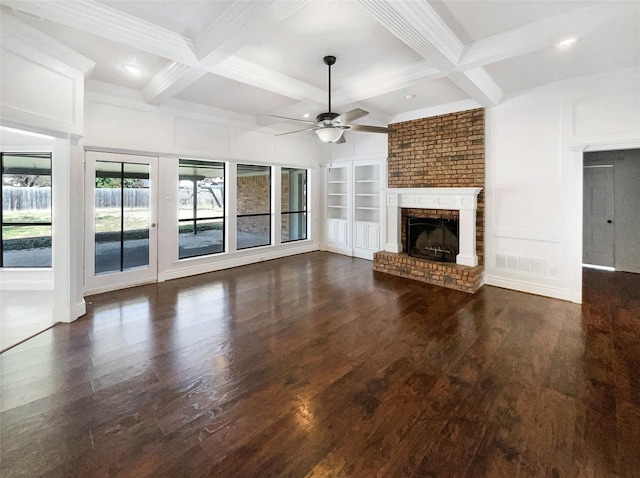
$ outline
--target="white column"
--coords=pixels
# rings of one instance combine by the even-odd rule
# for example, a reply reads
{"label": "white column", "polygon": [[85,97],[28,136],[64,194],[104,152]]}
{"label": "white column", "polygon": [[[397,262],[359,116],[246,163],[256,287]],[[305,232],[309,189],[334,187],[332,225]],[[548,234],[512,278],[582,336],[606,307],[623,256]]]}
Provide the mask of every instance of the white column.
{"label": "white column", "polygon": [[226,252],[230,253],[237,251],[237,164],[234,162],[228,162],[226,165],[225,192],[226,196],[225,209],[225,216]]}
{"label": "white column", "polygon": [[476,213],[475,209],[460,209],[459,220],[459,253],[456,258],[456,263],[461,265],[470,266],[474,266],[478,265],[478,259],[476,253]]}
{"label": "white column", "polygon": [[401,233],[402,229],[401,220],[401,210],[399,204],[399,194],[386,194],[386,206],[387,210],[386,227],[386,238],[385,251],[396,253],[402,252],[402,246]]}

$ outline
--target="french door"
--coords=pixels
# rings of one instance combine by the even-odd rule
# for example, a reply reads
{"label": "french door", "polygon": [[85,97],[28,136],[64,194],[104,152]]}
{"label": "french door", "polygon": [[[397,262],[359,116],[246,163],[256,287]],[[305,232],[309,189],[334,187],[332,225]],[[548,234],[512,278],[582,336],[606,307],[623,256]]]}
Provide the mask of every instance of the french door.
{"label": "french door", "polygon": [[85,292],[92,293],[106,291],[157,280],[157,229],[156,225],[157,187],[157,157],[86,151],[85,250]]}

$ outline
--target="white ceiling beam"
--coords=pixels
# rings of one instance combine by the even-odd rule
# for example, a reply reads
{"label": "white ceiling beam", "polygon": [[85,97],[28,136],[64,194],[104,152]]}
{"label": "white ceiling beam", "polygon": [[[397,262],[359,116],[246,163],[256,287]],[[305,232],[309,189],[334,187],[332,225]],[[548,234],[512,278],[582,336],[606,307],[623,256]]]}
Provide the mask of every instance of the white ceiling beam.
{"label": "white ceiling beam", "polygon": [[[582,7],[547,18],[542,19],[523,26],[473,43],[464,50],[462,57],[458,66],[462,69],[474,68],[518,56],[550,46],[569,36],[584,36],[595,28],[617,19],[625,14],[620,8],[613,8],[605,3],[600,5]],[[633,12],[634,2],[628,2],[629,15]]]}
{"label": "white ceiling beam", "polygon": [[17,51],[24,52],[25,47],[30,49],[29,56],[36,52],[46,55],[82,73],[87,79],[95,67],[95,63],[74,50],[59,42],[54,40],[40,31],[21,21],[11,14],[3,14],[1,17],[1,45],[6,48],[11,48]]}
{"label": "white ceiling beam", "polygon": [[195,40],[197,56],[201,64],[207,67],[215,66],[233,54],[248,43],[255,42],[273,30],[284,20],[306,4],[308,0],[285,0],[271,1],[255,0],[251,1],[234,2],[210,25]]}
{"label": "white ceiling beam", "polygon": [[44,1],[2,0],[3,4],[20,11],[108,39],[134,48],[189,65],[197,66],[199,63],[194,51],[193,42],[178,34],[138,18],[92,0],[73,0],[49,2]]}
{"label": "white ceiling beam", "polygon": [[[144,96],[147,101],[154,104],[160,104],[172,97],[205,75],[207,71],[239,81],[290,96],[297,97],[303,90],[312,88],[295,80],[238,58],[225,65],[220,65],[246,44],[255,41],[277,27],[282,21],[306,4],[305,0],[267,2],[258,0],[231,3],[227,9],[195,39],[195,49],[199,64],[184,66],[175,61],[162,70],[144,87]],[[292,87],[291,91],[287,94],[286,86]]]}
{"label": "white ceiling beam", "polygon": [[458,67],[464,48],[462,43],[447,26],[426,1],[420,2],[415,1],[407,2],[390,2],[378,0],[359,0],[360,4],[376,19],[395,36],[447,76],[475,100],[484,106],[492,106],[498,103],[502,95],[500,88],[486,73],[482,74],[476,69],[469,71],[459,71]]}
{"label": "white ceiling beam", "polygon": [[261,66],[235,56],[231,56],[215,66],[207,68],[209,71],[215,74],[288,97],[301,101],[308,100],[319,103],[326,102],[327,95],[326,91],[270,69]]}
{"label": "white ceiling beam", "polygon": [[147,84],[142,91],[143,97],[146,102],[151,104],[160,105],[177,94],[185,88],[199,79],[206,75],[208,71],[203,67],[195,67],[187,65],[175,61],[170,63],[157,73]]}

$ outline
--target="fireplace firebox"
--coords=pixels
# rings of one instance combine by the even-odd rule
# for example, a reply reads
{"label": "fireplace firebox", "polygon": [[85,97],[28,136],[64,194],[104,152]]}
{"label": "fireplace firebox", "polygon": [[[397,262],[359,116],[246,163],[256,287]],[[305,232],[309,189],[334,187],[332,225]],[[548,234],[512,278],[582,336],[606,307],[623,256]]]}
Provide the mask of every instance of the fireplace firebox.
{"label": "fireplace firebox", "polygon": [[406,220],[406,252],[411,256],[439,262],[456,262],[456,258],[459,252],[459,233],[457,220],[408,217]]}

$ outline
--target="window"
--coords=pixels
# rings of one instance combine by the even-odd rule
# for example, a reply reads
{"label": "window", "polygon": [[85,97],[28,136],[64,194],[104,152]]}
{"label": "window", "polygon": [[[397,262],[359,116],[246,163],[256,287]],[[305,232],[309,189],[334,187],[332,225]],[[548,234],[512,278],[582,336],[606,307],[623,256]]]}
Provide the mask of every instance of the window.
{"label": "window", "polygon": [[51,153],[0,153],[0,166],[2,181],[1,197],[2,207],[0,214],[0,267],[52,267],[52,226]]}
{"label": "window", "polygon": [[301,169],[282,168],[281,173],[281,242],[288,242],[307,239],[307,170]]}
{"label": "window", "polygon": [[149,238],[150,216],[149,191],[150,181],[149,165],[145,164],[109,161],[95,161],[95,238],[94,265],[96,275],[125,271],[149,267]]}
{"label": "window", "polygon": [[179,160],[179,235],[178,246],[180,259],[223,252],[225,250],[224,237],[225,191],[225,168],[224,163],[192,160]]}
{"label": "window", "polygon": [[271,166],[255,166],[238,164],[237,169],[237,250],[271,244]]}

